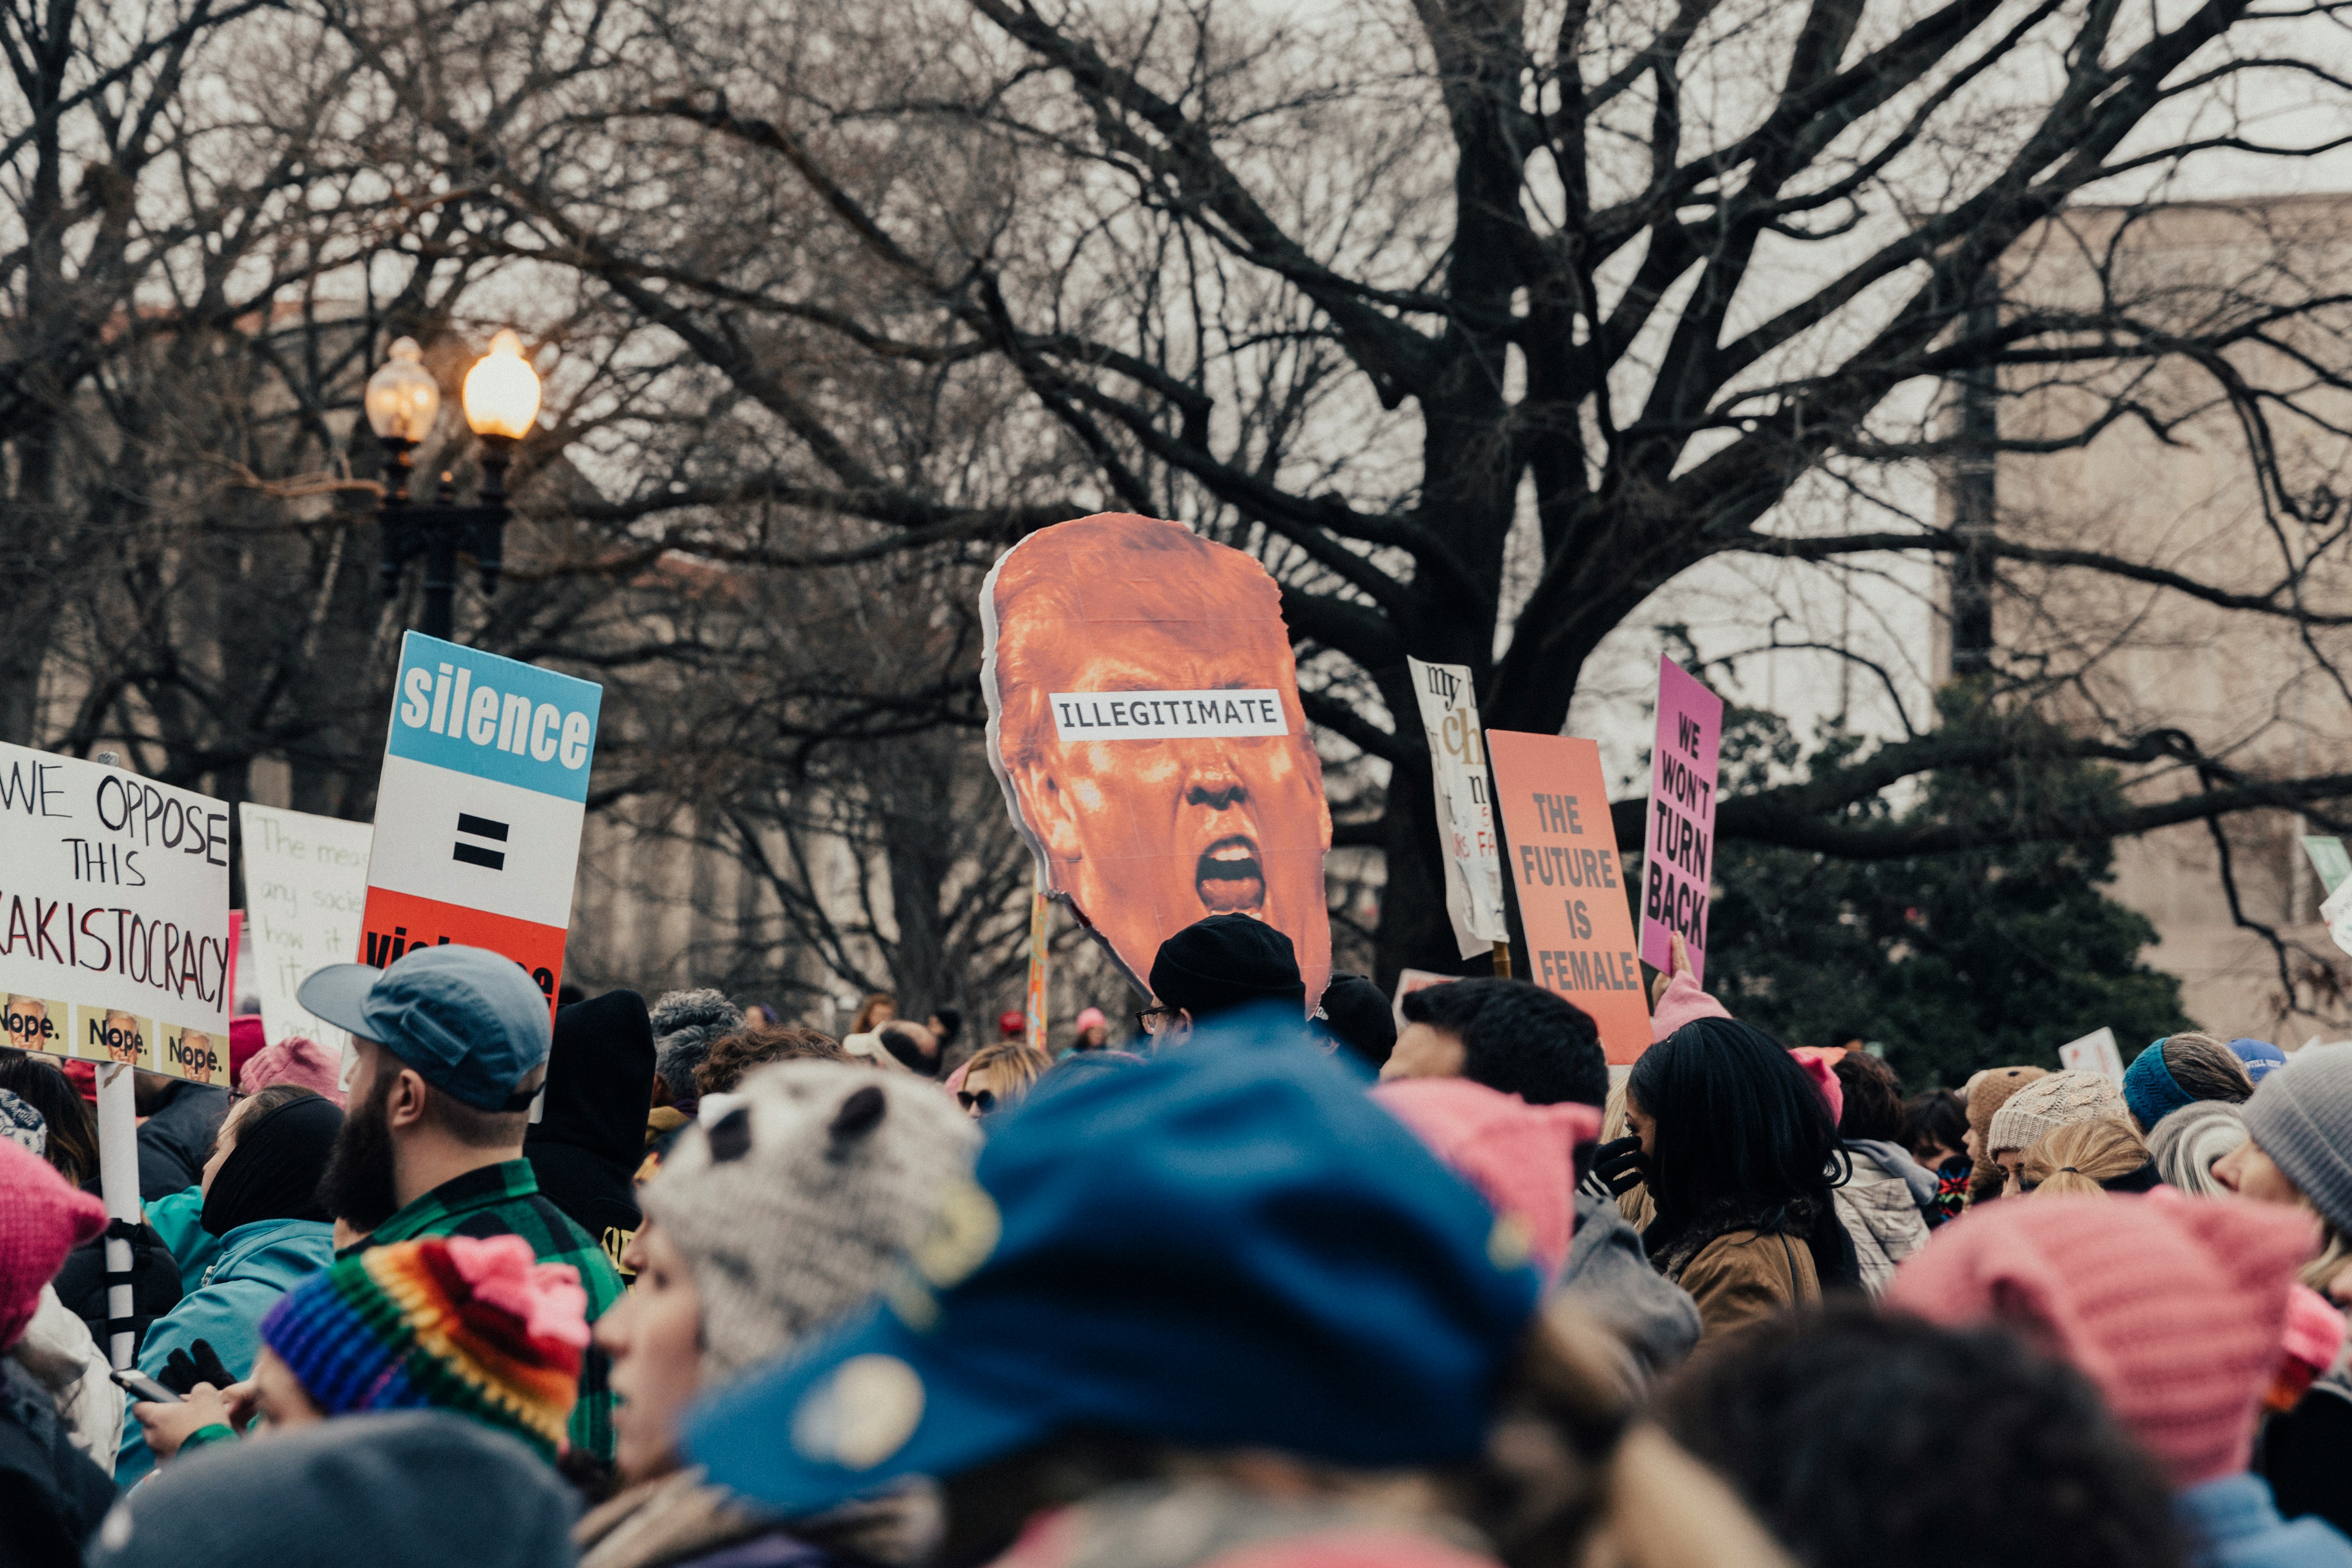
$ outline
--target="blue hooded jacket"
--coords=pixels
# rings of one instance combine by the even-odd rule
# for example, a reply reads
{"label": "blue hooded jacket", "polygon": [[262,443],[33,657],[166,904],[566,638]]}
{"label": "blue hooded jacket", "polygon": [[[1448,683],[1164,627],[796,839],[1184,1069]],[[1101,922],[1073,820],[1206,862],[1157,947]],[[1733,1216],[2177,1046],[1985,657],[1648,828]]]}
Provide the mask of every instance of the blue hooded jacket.
{"label": "blue hooded jacket", "polygon": [[[138,1360],[139,1369],[153,1377],[161,1373],[173,1350],[190,1350],[199,1338],[208,1342],[225,1367],[239,1379],[249,1375],[260,1345],[258,1329],[262,1318],[294,1285],[333,1262],[332,1226],[320,1221],[275,1217],[236,1227],[221,1238],[219,1255],[205,1274],[203,1284],[150,1328]],[[130,1486],[154,1468],[154,1459],[137,1421],[127,1420],[114,1477],[119,1487]]]}

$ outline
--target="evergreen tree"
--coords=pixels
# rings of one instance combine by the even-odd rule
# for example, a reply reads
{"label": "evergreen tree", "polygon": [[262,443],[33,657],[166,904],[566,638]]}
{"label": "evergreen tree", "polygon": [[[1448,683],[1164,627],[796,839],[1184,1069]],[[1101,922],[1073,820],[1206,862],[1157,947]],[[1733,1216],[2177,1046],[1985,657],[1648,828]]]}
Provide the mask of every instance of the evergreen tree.
{"label": "evergreen tree", "polygon": [[[2126,1059],[2151,1038],[2195,1026],[2181,1010],[2179,980],[2140,962],[2139,952],[2158,937],[2150,921],[2102,891],[2113,879],[2113,842],[2093,837],[1878,861],[1851,861],[1781,847],[1723,842],[1717,850],[1707,985],[1733,1011],[1794,1045],[1835,1045],[1855,1037],[1879,1043],[1908,1089],[1958,1084],[1979,1068],[2015,1062],[2058,1068],[2057,1047],[2105,1026],[2113,1028]],[[2092,816],[2114,809],[2118,790],[2112,769],[2074,759],[2036,760],[2029,742],[1997,770],[1942,771],[1927,776],[1918,799],[1903,811],[1876,799],[1857,813],[1938,825]],[[1818,765],[1843,766],[1863,743],[1840,735],[1802,762],[1783,720],[1754,710],[1727,707],[1723,757],[1726,791]],[[1944,697],[1945,725],[1991,723],[2060,732],[2040,720],[1993,712],[1964,687]]]}

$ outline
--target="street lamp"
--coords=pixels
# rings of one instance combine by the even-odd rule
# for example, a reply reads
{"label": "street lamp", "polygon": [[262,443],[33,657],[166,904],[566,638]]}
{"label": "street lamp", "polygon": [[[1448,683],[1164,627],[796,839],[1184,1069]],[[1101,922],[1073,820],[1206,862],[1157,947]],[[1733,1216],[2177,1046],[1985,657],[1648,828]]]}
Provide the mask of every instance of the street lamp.
{"label": "street lamp", "polygon": [[439,410],[440,392],[414,340],[404,336],[391,346],[388,361],[371,376],[363,395],[366,418],[388,453],[387,486],[378,511],[383,547],[381,580],[385,597],[395,596],[405,563],[421,553],[426,559],[423,632],[446,640],[452,637],[455,575],[460,552],[474,556],[486,595],[494,593],[502,566],[502,531],[511,513],[506,503],[505,479],[515,443],[532,428],[541,399],[539,377],[523,355],[520,338],[509,329],[495,335],[488,354],[473,365],[463,384],[462,404],[468,424],[481,442],[482,488],[477,505],[456,505],[450,474],[444,472],[435,505],[411,504],[412,452],[432,431]]}

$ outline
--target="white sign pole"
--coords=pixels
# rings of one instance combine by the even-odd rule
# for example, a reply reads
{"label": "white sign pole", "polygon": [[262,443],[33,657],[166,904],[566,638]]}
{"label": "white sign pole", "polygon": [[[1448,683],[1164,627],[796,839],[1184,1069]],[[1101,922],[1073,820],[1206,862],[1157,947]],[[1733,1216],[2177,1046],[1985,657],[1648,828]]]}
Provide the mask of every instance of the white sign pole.
{"label": "white sign pole", "polygon": [[[142,1222],[136,1142],[136,1071],[121,1063],[107,1063],[96,1068],[98,1132],[100,1141],[101,1194],[110,1223],[120,1220],[134,1226]],[[135,1301],[132,1283],[133,1254],[129,1239],[110,1233],[103,1247],[108,1279],[107,1310],[110,1320],[119,1322],[133,1317]],[[118,1371],[132,1367],[137,1337],[131,1330],[110,1330],[108,1338],[109,1363]],[[107,767],[119,765],[119,753],[110,751],[100,753],[97,760]]]}
{"label": "white sign pole", "polygon": [[[102,1196],[109,1219],[135,1226],[142,1221],[138,1163],[135,1070],[127,1064],[109,1062],[96,1067],[97,1103]],[[107,1312],[117,1323],[131,1318],[134,1305],[132,1286],[128,1282],[132,1268],[132,1252],[129,1240],[110,1233],[104,1247],[108,1279]],[[108,1338],[110,1365],[119,1370],[131,1367],[136,1336],[127,1329],[111,1330]]]}

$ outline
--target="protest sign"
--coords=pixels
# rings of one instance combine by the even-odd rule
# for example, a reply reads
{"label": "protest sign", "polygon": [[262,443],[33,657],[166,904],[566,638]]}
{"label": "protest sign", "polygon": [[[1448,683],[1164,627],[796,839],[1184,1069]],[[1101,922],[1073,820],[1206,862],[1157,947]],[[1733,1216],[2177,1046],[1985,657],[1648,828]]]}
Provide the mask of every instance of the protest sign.
{"label": "protest sign", "polygon": [[1407,662],[1431,757],[1439,834],[1444,855],[1447,904],[1462,957],[1470,958],[1508,941],[1483,739],[1469,668],[1465,666],[1426,663],[1408,657]]}
{"label": "protest sign", "polygon": [[1162,941],[1208,915],[1241,911],[1274,926],[1291,939],[1312,1009],[1329,973],[1329,937],[1322,871],[1331,831],[1317,754],[1307,729],[1278,586],[1253,556],[1199,537],[1182,523],[1106,512],[1033,532],[999,558],[981,592],[989,761],[1051,895],[1065,900],[1140,993]]}
{"label": "protest sign", "polygon": [[2121,1086],[2126,1070],[2112,1027],[2104,1027],[2059,1047],[2063,1066],[2066,1070],[2096,1073]]}
{"label": "protest sign", "polygon": [[302,1010],[295,998],[302,979],[325,964],[354,962],[362,958],[361,922],[368,893],[367,878],[373,832],[370,825],[245,803],[239,805],[247,910],[245,989],[260,1000],[265,1033],[274,1042],[293,1036],[309,1037],[339,1058],[350,1042],[346,1032]]}
{"label": "protest sign", "polygon": [[1455,975],[1403,967],[1400,972],[1392,1004],[1392,1015],[1398,1030],[1402,1032],[1406,1024],[1402,1003],[1408,994],[1437,984],[1447,984],[1461,977]]}
{"label": "protest sign", "polygon": [[2348,880],[2352,880],[2352,855],[2348,855],[2341,838],[2334,836],[2306,836],[2301,840],[2322,882],[2324,894],[2332,895]]}
{"label": "protest sign", "polygon": [[1632,1062],[1650,1043],[1649,1014],[1596,742],[1590,740],[1497,731],[1486,735],[1505,833],[1506,858],[1516,886],[1529,954],[1529,979],[1576,1004],[1594,1019],[1610,1062]]}
{"label": "protest sign", "polygon": [[228,815],[222,802],[99,763],[0,743],[0,1018],[7,1045],[64,1058],[118,1063],[199,1082],[226,1081],[228,1067]]}
{"label": "protest sign", "polygon": [[404,642],[368,867],[360,961],[385,966],[415,946],[457,942],[495,951],[519,962],[554,1005],[562,972],[601,692],[595,684],[410,631]]}
{"label": "protest sign", "polygon": [[1670,970],[1673,934],[1685,937],[1696,982],[1704,982],[1723,703],[1717,697],[1671,660],[1661,658],[1649,812],[1645,818],[1640,956],[1655,969]]}

